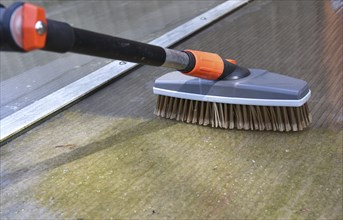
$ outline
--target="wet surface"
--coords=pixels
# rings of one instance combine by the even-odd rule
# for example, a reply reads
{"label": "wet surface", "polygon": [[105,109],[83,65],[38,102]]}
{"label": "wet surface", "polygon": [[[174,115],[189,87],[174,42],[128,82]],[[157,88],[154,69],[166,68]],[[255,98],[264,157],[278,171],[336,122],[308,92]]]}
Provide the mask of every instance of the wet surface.
{"label": "wet surface", "polygon": [[153,80],[169,70],[152,67],[142,67],[116,81],[1,148],[1,218],[137,218],[173,218],[212,219],[216,218],[245,219],[249,218],[272,219],[278,218],[301,219],[341,219],[343,215],[342,200],[343,181],[342,98],[342,10],[338,11],[332,1],[254,1],[180,44],[177,49],[189,48],[217,52],[223,56],[237,59],[240,64],[247,67],[265,69],[306,80],[313,94],[308,103],[313,114],[313,122],[309,129],[296,133],[260,132],[215,129],[156,118],[153,114],[156,98],[152,93]]}

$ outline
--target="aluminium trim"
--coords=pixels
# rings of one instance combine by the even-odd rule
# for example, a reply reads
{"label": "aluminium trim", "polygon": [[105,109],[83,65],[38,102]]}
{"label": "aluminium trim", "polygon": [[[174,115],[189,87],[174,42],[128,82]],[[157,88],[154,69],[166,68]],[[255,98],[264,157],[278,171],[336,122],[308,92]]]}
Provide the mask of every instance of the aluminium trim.
{"label": "aluminium trim", "polygon": [[[107,65],[70,84],[52,93],[37,101],[14,113],[0,120],[0,143],[29,127],[66,106],[81,98],[87,94],[128,71],[138,65],[133,63],[119,61],[115,61]],[[191,35],[193,33],[221,18],[230,12],[242,6],[251,0],[229,0],[192,19],[185,23],[155,39],[148,43],[164,47],[168,47]]]}

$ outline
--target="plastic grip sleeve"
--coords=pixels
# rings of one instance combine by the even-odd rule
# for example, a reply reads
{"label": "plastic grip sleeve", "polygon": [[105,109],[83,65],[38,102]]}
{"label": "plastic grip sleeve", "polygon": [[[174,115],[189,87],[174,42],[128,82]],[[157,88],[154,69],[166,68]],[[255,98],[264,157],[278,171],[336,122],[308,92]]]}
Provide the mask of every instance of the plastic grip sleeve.
{"label": "plastic grip sleeve", "polygon": [[166,59],[166,53],[164,48],[157,46],[116,37],[80,29],[74,28],[75,39],[75,43],[71,51],[77,53],[84,54],[106,58],[121,60],[142,64],[148,65],[159,66],[163,65]]}
{"label": "plastic grip sleeve", "polygon": [[47,19],[47,35],[46,44],[43,50],[51,51],[56,52],[62,53],[70,51],[73,47],[75,42],[74,30],[73,29],[69,24],[62,22]]}

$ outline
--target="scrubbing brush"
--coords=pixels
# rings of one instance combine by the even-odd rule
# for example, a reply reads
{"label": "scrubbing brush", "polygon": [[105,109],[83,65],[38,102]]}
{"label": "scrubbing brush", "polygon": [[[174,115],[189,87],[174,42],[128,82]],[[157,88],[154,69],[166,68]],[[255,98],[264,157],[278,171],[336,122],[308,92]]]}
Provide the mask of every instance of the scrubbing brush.
{"label": "scrubbing brush", "polygon": [[156,107],[154,113],[158,116],[179,121],[207,126],[217,127],[227,129],[262,130],[285,131],[300,131],[308,127],[312,119],[306,102],[309,98],[311,93],[305,81],[300,80],[262,70],[250,69],[250,74],[244,78],[236,79],[224,79],[217,81],[206,80],[184,75],[177,72],[171,72],[157,79],[154,86],[154,93],[158,95]]}
{"label": "scrubbing brush", "polygon": [[302,130],[310,124],[311,116],[306,103],[311,93],[306,82],[263,70],[249,69],[239,66],[232,60],[222,59],[218,54],[191,50],[179,51],[80,29],[72,27],[67,23],[46,19],[44,9],[28,3],[14,3],[7,9],[0,5],[0,51],[10,51],[27,52],[37,49],[61,53],[70,52],[101,57],[128,61],[148,65],[168,67],[179,71],[167,74],[157,79],[154,88],[154,93],[158,95],[157,104],[155,114],[159,116],[185,122],[231,129],[290,131]]}

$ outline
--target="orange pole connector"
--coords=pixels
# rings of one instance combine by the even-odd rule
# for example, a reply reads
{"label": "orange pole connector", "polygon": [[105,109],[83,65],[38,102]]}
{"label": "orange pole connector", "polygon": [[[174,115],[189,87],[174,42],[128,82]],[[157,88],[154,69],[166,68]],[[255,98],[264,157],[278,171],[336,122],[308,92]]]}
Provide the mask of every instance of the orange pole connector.
{"label": "orange pole connector", "polygon": [[190,52],[194,55],[195,59],[195,65],[193,69],[189,72],[185,73],[185,74],[193,76],[210,80],[217,80],[222,74],[224,70],[224,64],[223,60],[218,54],[212,53],[193,50],[184,50]]}
{"label": "orange pole connector", "polygon": [[44,47],[45,45],[47,33],[46,34],[47,23],[45,14],[45,10],[43,8],[33,5],[34,4],[25,3],[22,7],[22,41],[23,43],[22,48],[26,51],[30,51],[36,49],[40,49]]}

